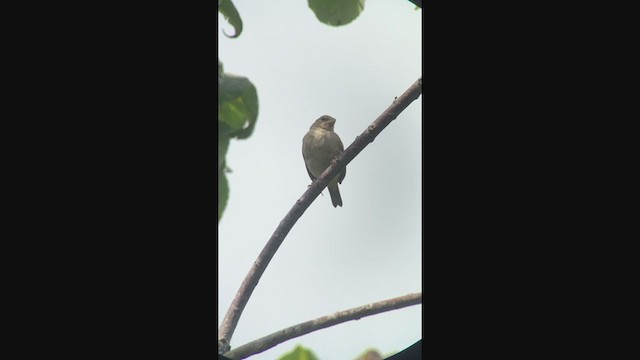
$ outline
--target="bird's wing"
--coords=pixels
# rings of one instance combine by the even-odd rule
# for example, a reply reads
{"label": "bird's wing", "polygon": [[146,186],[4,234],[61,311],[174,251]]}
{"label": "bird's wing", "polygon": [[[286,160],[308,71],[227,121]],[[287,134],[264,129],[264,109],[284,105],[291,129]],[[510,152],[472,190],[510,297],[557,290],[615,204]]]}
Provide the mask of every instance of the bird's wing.
{"label": "bird's wing", "polygon": [[[346,175],[346,165],[342,172],[338,180],[339,183],[341,184]],[[344,147],[341,141],[338,136],[338,140],[340,144],[340,149],[342,153],[344,151]]]}
{"label": "bird's wing", "polygon": [[303,158],[305,163],[305,167],[312,181],[315,181],[316,179],[315,175],[314,177],[313,175],[308,168],[307,164],[307,160],[305,156],[304,155],[304,151],[303,153]]}

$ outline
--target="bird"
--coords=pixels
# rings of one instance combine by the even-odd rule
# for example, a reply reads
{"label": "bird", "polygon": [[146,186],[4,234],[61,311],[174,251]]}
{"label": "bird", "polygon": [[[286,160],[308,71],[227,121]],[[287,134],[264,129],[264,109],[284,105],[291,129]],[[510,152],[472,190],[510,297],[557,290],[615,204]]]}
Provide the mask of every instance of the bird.
{"label": "bird", "polygon": [[[336,157],[344,151],[343,143],[340,138],[334,131],[334,127],[336,119],[328,115],[323,115],[314,122],[303,138],[302,145],[302,153],[307,171],[312,181],[315,181],[326,169]],[[333,207],[343,206],[342,200],[337,183],[341,184],[346,174],[346,167],[332,179],[327,186]]]}

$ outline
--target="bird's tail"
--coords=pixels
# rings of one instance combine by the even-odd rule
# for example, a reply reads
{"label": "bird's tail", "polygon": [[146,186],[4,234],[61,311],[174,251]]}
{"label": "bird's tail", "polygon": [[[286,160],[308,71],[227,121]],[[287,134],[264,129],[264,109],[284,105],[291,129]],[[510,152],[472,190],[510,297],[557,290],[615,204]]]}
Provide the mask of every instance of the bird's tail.
{"label": "bird's tail", "polygon": [[335,186],[329,186],[327,187],[334,207],[341,206],[343,205],[340,193],[337,184],[333,185]]}

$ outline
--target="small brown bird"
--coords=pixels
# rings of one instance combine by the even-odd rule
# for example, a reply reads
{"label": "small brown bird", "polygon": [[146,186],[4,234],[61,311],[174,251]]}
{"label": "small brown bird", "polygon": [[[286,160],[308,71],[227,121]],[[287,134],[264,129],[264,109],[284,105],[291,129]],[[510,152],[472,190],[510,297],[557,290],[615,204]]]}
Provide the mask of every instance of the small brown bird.
{"label": "small brown bird", "polygon": [[[336,119],[328,115],[324,115],[317,119],[312,125],[303,139],[302,150],[304,160],[310,178],[314,181],[320,176],[337,156],[345,150],[339,137],[334,131],[334,127]],[[332,179],[327,186],[334,207],[343,205],[337,183],[341,184],[346,174],[346,167]]]}

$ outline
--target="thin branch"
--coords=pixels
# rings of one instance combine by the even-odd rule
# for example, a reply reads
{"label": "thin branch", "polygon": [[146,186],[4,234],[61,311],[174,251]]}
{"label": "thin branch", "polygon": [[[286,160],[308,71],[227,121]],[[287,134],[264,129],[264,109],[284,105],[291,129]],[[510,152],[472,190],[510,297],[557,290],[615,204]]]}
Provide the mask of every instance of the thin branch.
{"label": "thin branch", "polygon": [[388,311],[422,303],[422,293],[416,293],[386,300],[347,310],[338,312],[286,328],[238,347],[231,351],[224,354],[225,357],[236,360],[244,359],[250,356],[267,350],[279,344],[294,338],[325,328],[341,323],[353,320],[358,320],[363,317],[369,316]]}
{"label": "thin branch", "polygon": [[340,155],[330,165],[296,202],[280,223],[252,266],[235,296],[224,318],[218,334],[218,346],[220,354],[228,351],[230,342],[240,317],[252,293],[270,261],[288,233],[296,222],[327,185],[330,180],[350,162],[392,121],[411,103],[422,94],[422,77],[415,82],[401,96],[396,98],[390,106]]}

